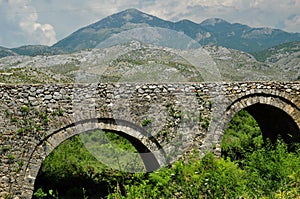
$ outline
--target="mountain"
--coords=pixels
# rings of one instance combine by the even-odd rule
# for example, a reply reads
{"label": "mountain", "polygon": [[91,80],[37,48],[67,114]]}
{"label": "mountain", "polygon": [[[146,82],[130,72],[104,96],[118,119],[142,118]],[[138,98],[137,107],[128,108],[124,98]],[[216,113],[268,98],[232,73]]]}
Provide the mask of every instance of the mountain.
{"label": "mountain", "polygon": [[300,33],[289,33],[278,29],[264,28],[252,28],[246,25],[241,24],[237,23],[230,23],[221,19],[208,19],[203,22],[199,25],[211,36],[205,38],[204,44],[212,43],[219,46],[222,46],[247,52],[254,52],[259,51],[275,46],[279,44],[285,43],[293,41],[300,41]]}
{"label": "mountain", "polygon": [[[89,48],[95,48],[104,41],[114,35],[115,36],[123,32],[135,29],[142,28],[146,29],[150,27],[155,28],[167,29],[171,31],[176,31],[190,37],[201,45],[216,45],[248,52],[260,51],[280,44],[295,41],[300,41],[300,33],[289,33],[278,29],[264,28],[252,28],[246,25],[235,23],[230,23],[224,20],[216,18],[208,19],[199,24],[193,22],[188,20],[184,20],[176,22],[167,21],[151,15],[147,14],[135,9],[130,9],[114,14],[103,19],[95,23],[82,28],[76,31],[67,37],[52,46],[56,47],[68,52],[73,52]],[[161,36],[153,33],[152,38],[159,37]],[[172,38],[172,34],[168,36]]]}
{"label": "mountain", "polygon": [[71,52],[89,48],[94,48],[101,42],[113,35],[124,31],[143,26],[159,27],[164,28],[170,29],[173,24],[172,22],[165,21],[154,16],[148,15],[141,12],[135,9],[129,9],[119,13],[114,14],[99,21],[95,23],[80,29],[73,33],[69,36],[64,39],[53,45],[53,47],[58,47]]}
{"label": "mountain", "polygon": [[273,62],[273,63],[277,62],[281,59],[291,57],[293,57],[294,54],[299,54],[300,52],[300,42],[291,42],[287,43],[281,44],[265,50],[251,53],[257,60],[264,62]]}
{"label": "mountain", "polygon": [[23,46],[16,48],[12,48],[11,50],[17,54],[22,55],[34,56],[39,55],[50,55],[61,54],[65,52],[63,50],[59,48],[51,47],[43,45],[25,45],[27,46]]}
{"label": "mountain", "polygon": [[13,56],[22,55],[28,56],[47,55],[55,55],[60,54],[67,53],[67,52],[60,48],[46,46],[44,45],[27,45],[25,46],[20,46],[22,47],[7,49],[9,48],[0,47],[0,58],[9,56]]}
{"label": "mountain", "polygon": [[10,49],[3,47],[0,46],[0,58],[3,57],[10,56],[14,56],[18,54],[16,53]]}

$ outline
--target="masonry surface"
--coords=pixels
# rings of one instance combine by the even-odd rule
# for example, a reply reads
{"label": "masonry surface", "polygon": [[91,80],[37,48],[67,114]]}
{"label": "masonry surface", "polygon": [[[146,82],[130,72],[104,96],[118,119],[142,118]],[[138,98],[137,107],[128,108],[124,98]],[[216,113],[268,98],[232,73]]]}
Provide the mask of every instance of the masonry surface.
{"label": "masonry surface", "polygon": [[242,109],[246,109],[257,121],[264,136],[274,139],[281,133],[286,141],[300,141],[300,82],[237,82],[233,83],[169,83],[160,84],[134,83],[50,85],[0,85],[0,97],[1,101],[0,110],[0,147],[0,198],[10,197],[15,198],[32,198],[35,180],[43,161],[52,150],[61,143],[74,135],[97,129],[109,130],[115,132],[119,132],[132,142],[139,152],[147,170],[151,171],[175,161],[183,155],[195,149],[203,153],[211,151],[218,155],[221,151],[220,147],[224,130],[234,115]]}

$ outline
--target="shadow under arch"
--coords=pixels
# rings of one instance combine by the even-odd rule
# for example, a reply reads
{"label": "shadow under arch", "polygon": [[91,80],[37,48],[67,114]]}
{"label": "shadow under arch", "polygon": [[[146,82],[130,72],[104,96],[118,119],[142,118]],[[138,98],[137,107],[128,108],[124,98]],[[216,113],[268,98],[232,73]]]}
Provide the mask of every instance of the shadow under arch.
{"label": "shadow under arch", "polygon": [[258,103],[247,107],[244,109],[255,119],[259,126],[261,130],[264,139],[269,139],[273,142],[275,142],[279,136],[287,143],[300,142],[300,132],[298,127],[296,123],[290,115],[283,110],[277,107],[271,105]]}
{"label": "shadow under arch", "polygon": [[81,120],[77,122],[70,124],[55,131],[47,136],[37,144],[29,159],[28,163],[26,166],[24,181],[24,187],[31,196],[32,196],[34,190],[35,180],[41,167],[44,160],[56,147],[66,140],[78,134],[95,130],[102,130],[111,131],[118,134],[126,139],[132,143],[139,153],[147,171],[150,172],[158,169],[165,164],[166,154],[162,147],[154,137],[143,128],[132,123],[124,120],[113,119],[109,118],[95,118],[91,119]]}
{"label": "shadow under arch", "polygon": [[217,149],[213,149],[217,155],[220,155],[222,139],[225,131],[230,121],[231,121],[235,114],[244,109],[255,119],[259,126],[262,132],[264,139],[269,138],[274,142],[280,134],[284,141],[288,143],[295,142],[300,142],[300,124],[296,122],[299,120],[300,112],[300,107],[299,107],[286,97],[272,94],[264,93],[257,93],[247,94],[243,96],[239,96],[228,104],[226,109],[222,114],[221,118],[217,122],[214,132],[211,132],[213,136],[213,144],[218,147],[215,148]]}

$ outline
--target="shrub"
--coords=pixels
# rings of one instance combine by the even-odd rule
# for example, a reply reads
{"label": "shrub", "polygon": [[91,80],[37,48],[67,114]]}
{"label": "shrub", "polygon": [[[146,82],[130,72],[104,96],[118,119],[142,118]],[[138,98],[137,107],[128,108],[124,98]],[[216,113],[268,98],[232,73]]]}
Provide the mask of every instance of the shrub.
{"label": "shrub", "polygon": [[242,177],[244,172],[234,163],[223,159],[217,160],[213,154],[209,154],[200,160],[193,158],[186,163],[182,161],[177,162],[169,168],[163,168],[158,171],[149,174],[148,178],[141,181],[137,184],[129,184],[125,185],[126,196],[116,193],[111,194],[109,198],[140,198],[141,196],[144,198],[216,198],[236,198],[242,195],[244,187],[244,181]]}
{"label": "shrub", "polygon": [[248,189],[251,194],[256,197],[268,196],[272,198],[277,190],[280,190],[281,188],[290,186],[290,184],[296,183],[297,185],[297,180],[293,182],[292,179],[298,179],[292,175],[300,171],[300,158],[298,152],[288,152],[288,148],[286,144],[282,141],[278,140],[275,145],[269,143],[263,148],[253,152],[246,155],[246,158],[243,162],[243,166],[247,174],[246,178],[248,182]]}

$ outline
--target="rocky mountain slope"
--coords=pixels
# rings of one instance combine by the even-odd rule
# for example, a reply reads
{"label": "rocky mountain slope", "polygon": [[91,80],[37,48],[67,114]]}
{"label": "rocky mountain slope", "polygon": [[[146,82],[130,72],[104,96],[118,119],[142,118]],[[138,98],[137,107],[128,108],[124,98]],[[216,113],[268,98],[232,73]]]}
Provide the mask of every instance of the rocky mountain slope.
{"label": "rocky mountain slope", "polygon": [[274,63],[282,59],[290,57],[297,57],[300,51],[300,42],[288,42],[290,43],[286,43],[279,45],[273,47],[265,50],[252,53],[255,58],[260,61],[265,62],[270,62]]}
{"label": "rocky mountain slope", "polygon": [[263,61],[267,63],[270,63],[276,66],[280,70],[284,71],[288,73],[292,71],[296,74],[297,74],[295,79],[300,80],[300,42],[290,42],[292,43],[287,43],[279,45],[263,51],[257,52],[253,54],[257,59]]}
{"label": "rocky mountain slope", "polygon": [[[5,83],[18,83],[61,82],[115,82],[183,82],[206,81],[246,81],[269,80],[295,80],[297,77],[298,66],[291,70],[287,71],[283,69],[276,64],[259,62],[251,55],[243,52],[223,47],[213,46],[208,45],[203,47],[183,50],[146,44],[136,41],[131,41],[125,43],[112,46],[107,48],[86,50],[69,54],[55,55],[50,55],[46,56],[42,55],[32,57],[30,56],[11,56],[0,59],[0,82]],[[17,81],[18,77],[24,81]],[[27,75],[31,79],[26,79]],[[32,71],[27,74],[26,71]],[[37,74],[36,76],[29,74]]]}

